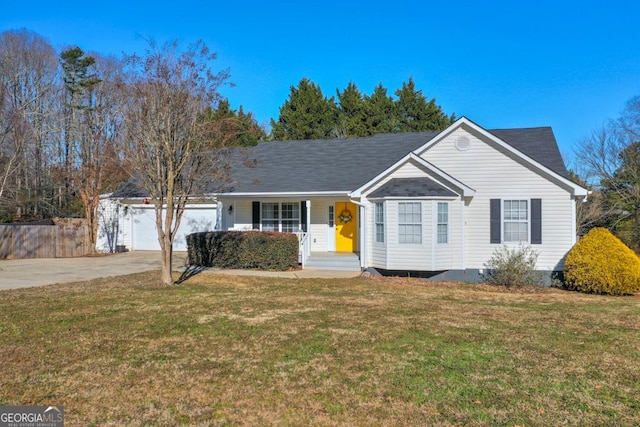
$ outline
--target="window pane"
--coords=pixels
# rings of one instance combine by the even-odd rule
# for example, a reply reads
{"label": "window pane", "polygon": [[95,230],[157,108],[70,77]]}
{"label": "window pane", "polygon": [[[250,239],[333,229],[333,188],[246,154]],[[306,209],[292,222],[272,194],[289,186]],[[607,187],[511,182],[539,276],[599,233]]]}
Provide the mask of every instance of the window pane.
{"label": "window pane", "polygon": [[334,227],[335,221],[334,207],[333,205],[329,205],[328,210],[328,223],[329,227]]}
{"label": "window pane", "polygon": [[376,203],[375,205],[375,209],[376,219],[375,219],[377,223],[382,223],[383,221],[384,210],[383,209],[383,204],[381,203]]}
{"label": "window pane", "polygon": [[285,219],[299,219],[299,204],[297,203],[282,203],[282,218]]}
{"label": "window pane", "polygon": [[376,242],[381,243],[385,242],[384,241],[384,225],[382,224],[376,224]]}
{"label": "window pane", "polygon": [[376,238],[376,242],[380,243],[384,243],[384,207],[383,203],[377,202],[379,203],[375,203],[375,222]]}
{"label": "window pane", "polygon": [[446,224],[438,224],[437,229],[437,243],[443,244],[448,243],[448,225]]}
{"label": "window pane", "polygon": [[528,218],[528,205],[527,201],[522,201],[520,202],[519,211],[519,219],[522,220],[527,220]]}
{"label": "window pane", "polygon": [[268,220],[263,220],[262,223],[262,230],[265,231],[279,231],[278,226],[278,221]]}
{"label": "window pane", "polygon": [[422,243],[421,222],[422,224],[421,213],[421,202],[398,202],[398,239],[399,243],[418,244]]}
{"label": "window pane", "polygon": [[527,241],[528,239],[528,224],[526,223],[518,223],[518,241]]}
{"label": "window pane", "polygon": [[529,238],[529,204],[528,200],[505,200],[503,216],[504,220],[504,242],[527,242]]}
{"label": "window pane", "polygon": [[262,218],[268,220],[277,219],[279,218],[278,211],[279,211],[278,207],[278,203],[263,203],[262,206]]}
{"label": "window pane", "polygon": [[399,225],[399,243],[417,244],[421,243],[421,225]]}
{"label": "window pane", "polygon": [[438,211],[437,216],[437,243],[444,244],[448,243],[448,203],[438,203],[437,208]]}
{"label": "window pane", "polygon": [[297,219],[296,221],[287,220],[283,220],[282,223],[282,231],[285,232],[297,232],[299,228]]}

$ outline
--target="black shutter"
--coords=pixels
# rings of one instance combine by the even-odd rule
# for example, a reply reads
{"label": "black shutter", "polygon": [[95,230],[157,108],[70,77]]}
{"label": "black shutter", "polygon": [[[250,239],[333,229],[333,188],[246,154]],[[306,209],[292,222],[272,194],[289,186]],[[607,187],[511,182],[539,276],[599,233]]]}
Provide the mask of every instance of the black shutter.
{"label": "black shutter", "polygon": [[301,201],[300,203],[301,219],[300,217],[301,223],[301,227],[303,231],[303,232],[307,232],[307,210],[306,201]]}
{"label": "black shutter", "polygon": [[258,201],[253,201],[252,204],[252,220],[253,226],[251,227],[255,230],[259,230],[260,228],[260,202]]}
{"label": "black shutter", "polygon": [[531,244],[542,244],[542,231],[541,204],[541,199],[531,199]]}
{"label": "black shutter", "polygon": [[501,243],[501,199],[490,199],[490,243]]}

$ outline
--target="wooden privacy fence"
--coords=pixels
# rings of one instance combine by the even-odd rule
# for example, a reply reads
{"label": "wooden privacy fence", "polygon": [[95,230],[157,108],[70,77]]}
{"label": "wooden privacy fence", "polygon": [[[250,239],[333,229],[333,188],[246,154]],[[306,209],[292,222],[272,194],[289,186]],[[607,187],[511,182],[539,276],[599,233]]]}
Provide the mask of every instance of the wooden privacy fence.
{"label": "wooden privacy fence", "polygon": [[54,258],[75,257],[89,254],[89,232],[87,224],[74,221],[66,221],[55,225],[26,225],[4,224],[0,225],[0,259]]}

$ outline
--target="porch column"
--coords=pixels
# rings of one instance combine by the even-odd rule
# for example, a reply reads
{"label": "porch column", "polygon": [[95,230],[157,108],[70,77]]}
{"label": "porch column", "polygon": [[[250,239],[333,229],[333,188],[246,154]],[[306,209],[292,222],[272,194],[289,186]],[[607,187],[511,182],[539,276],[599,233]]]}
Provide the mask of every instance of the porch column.
{"label": "porch column", "polygon": [[311,239],[310,230],[311,230],[310,226],[311,220],[310,222],[311,214],[311,200],[305,200],[307,216],[306,214],[306,227],[307,239],[308,243],[306,246],[306,256],[308,257],[310,256],[311,248]]}
{"label": "porch column", "polygon": [[360,240],[360,249],[359,247],[360,255],[360,264],[361,268],[365,268],[367,264],[366,260],[367,258],[367,237],[368,233],[367,206],[363,204],[360,204],[360,228],[359,232]]}

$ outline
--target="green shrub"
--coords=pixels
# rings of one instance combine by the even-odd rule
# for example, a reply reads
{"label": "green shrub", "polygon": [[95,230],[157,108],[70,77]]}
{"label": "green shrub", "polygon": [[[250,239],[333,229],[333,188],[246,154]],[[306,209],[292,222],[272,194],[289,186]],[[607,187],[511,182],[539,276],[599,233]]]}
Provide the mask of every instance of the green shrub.
{"label": "green shrub", "polygon": [[640,258],[619,239],[606,229],[602,228],[594,228],[575,244],[566,257],[563,272],[566,286],[570,289],[591,293],[618,295],[630,294],[640,291]]}
{"label": "green shrub", "polygon": [[493,251],[491,258],[484,264],[487,269],[486,279],[488,283],[496,285],[515,286],[526,286],[543,284],[542,273],[535,271],[538,253],[529,246],[520,246],[516,248],[511,248],[505,244]]}
{"label": "green shrub", "polygon": [[298,257],[299,243],[296,235],[288,233],[262,232],[256,231],[243,232],[234,231],[217,231],[211,232],[194,233],[187,236],[188,256],[189,264],[195,266],[241,269],[286,270],[298,268]]}

